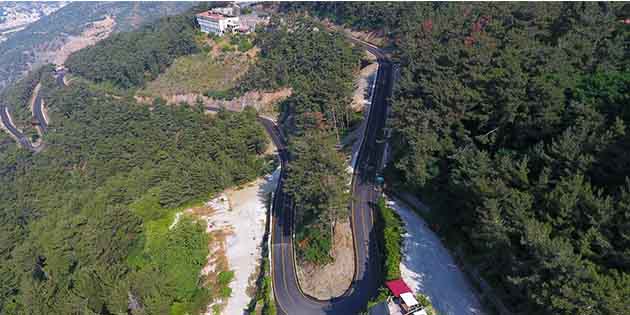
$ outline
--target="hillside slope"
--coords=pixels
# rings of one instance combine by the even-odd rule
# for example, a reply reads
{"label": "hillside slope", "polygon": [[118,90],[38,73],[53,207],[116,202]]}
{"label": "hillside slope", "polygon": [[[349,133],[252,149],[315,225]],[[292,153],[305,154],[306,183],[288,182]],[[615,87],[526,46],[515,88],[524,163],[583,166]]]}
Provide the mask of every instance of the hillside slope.
{"label": "hillside slope", "polygon": [[[198,314],[210,303],[226,295],[226,284],[208,285],[208,276],[201,273],[202,266],[216,253],[208,247],[211,238],[197,216],[187,215],[172,225],[176,212],[195,205],[224,189],[248,182],[261,175],[268,167],[263,157],[267,144],[263,129],[256,120],[256,112],[250,109],[240,113],[221,112],[210,117],[197,108],[183,104],[176,107],[155,101],[151,107],[138,105],[132,98],[117,95],[90,80],[90,72],[82,79],[77,72],[69,86],[55,84],[54,77],[43,75],[36,77],[36,72],[15,84],[25,88],[13,88],[15,103],[23,103],[33,82],[40,81],[43,96],[55,125],[46,134],[47,149],[37,154],[19,149],[14,144],[6,145],[0,152],[0,248],[0,315],[55,314],[120,314],[171,315]],[[134,64],[150,65],[162,71],[176,57],[196,52],[193,40],[192,18],[190,14],[166,18],[134,32],[116,35],[76,54],[73,69],[90,66],[105,69],[110,62],[141,72],[145,70],[133,68]],[[104,84],[113,84],[132,71],[113,72],[112,76],[101,78]],[[119,50],[126,46],[130,54],[116,57],[112,50]],[[106,60],[89,58],[92,54],[113,57]],[[153,56],[161,56],[158,63],[149,62]],[[139,88],[133,80],[130,89]],[[130,55],[137,57],[126,64]]]}
{"label": "hillside slope", "polygon": [[630,160],[627,153],[630,146],[629,123],[630,56],[627,43],[630,39],[630,25],[625,23],[630,6],[623,3],[492,3],[476,4],[450,3],[299,4],[285,9],[304,9],[357,29],[384,29],[392,40],[401,72],[392,104],[392,158],[387,175],[395,191],[408,191],[423,199],[435,209],[433,226],[463,252],[492,286],[511,312],[517,314],[584,314],[592,315],[625,314],[630,307],[630,209]]}
{"label": "hillside slope", "polygon": [[132,30],[144,23],[162,16],[179,13],[191,7],[192,2],[181,2],[175,3],[167,2],[153,3],[145,2],[141,3],[121,2],[74,2],[28,26],[23,30],[15,33],[5,42],[0,43],[0,91],[10,83],[23,76],[25,72],[40,64],[50,61],[48,57],[63,46],[74,36],[78,36],[92,26],[94,22],[101,21],[112,16],[115,22],[112,32],[119,32]]}

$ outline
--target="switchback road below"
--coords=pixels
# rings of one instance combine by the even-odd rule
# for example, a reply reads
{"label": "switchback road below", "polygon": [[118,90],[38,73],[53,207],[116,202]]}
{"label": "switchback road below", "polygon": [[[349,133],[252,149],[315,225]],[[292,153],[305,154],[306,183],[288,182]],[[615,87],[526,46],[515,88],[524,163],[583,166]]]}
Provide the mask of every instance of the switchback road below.
{"label": "switchback road below", "polygon": [[326,301],[319,300],[306,296],[300,289],[296,274],[293,243],[293,231],[294,209],[301,206],[293,204],[289,196],[284,193],[283,187],[289,155],[286,149],[286,142],[278,128],[273,121],[264,118],[260,119],[273,140],[278,149],[281,162],[282,172],[273,202],[272,213],[272,273],[274,293],[280,315],[320,315],[327,314],[350,315],[364,311],[368,301],[376,295],[382,279],[382,272],[380,267],[374,227],[374,215],[372,207],[380,195],[376,188],[374,181],[381,162],[384,149],[383,134],[387,112],[387,100],[392,90],[392,65],[388,58],[379,48],[355,39],[349,39],[377,56],[379,64],[375,94],[368,116],[368,120],[360,150],[352,182],[351,220],[355,251],[355,268],[354,279],[350,287],[342,296]]}

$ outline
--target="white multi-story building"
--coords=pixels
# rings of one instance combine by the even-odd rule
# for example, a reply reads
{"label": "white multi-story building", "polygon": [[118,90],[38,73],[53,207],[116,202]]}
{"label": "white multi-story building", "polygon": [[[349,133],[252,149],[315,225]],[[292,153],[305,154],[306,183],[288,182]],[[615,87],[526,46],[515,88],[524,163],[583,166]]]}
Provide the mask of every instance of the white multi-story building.
{"label": "white multi-story building", "polygon": [[208,11],[207,11],[196,14],[198,25],[199,23],[202,32],[208,33],[220,36],[223,36],[224,34],[234,32],[239,26],[239,16],[228,16]]}

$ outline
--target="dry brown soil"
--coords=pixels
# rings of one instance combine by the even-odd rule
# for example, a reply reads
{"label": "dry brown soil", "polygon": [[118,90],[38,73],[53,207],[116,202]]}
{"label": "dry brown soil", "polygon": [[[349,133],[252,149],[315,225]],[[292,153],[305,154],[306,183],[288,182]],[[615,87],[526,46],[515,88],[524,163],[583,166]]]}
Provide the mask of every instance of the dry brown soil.
{"label": "dry brown soil", "polygon": [[352,233],[349,221],[347,221],[342,223],[338,223],[335,228],[334,235],[333,262],[323,266],[318,266],[310,264],[297,264],[298,278],[301,289],[306,294],[319,299],[330,299],[342,295],[350,286],[353,279],[354,271],[354,254]]}
{"label": "dry brown soil", "polygon": [[[254,91],[248,92],[241,97],[233,100],[218,100],[210,98],[200,94],[193,93],[173,95],[164,95],[162,96],[168,104],[172,104],[175,105],[184,102],[191,104],[195,104],[199,98],[205,106],[216,108],[225,108],[234,111],[240,111],[247,106],[251,106],[259,110],[264,110],[268,108],[291,95],[292,91],[288,88],[284,88],[273,92],[260,92]],[[135,98],[139,103],[150,104],[152,103],[154,98],[152,97],[135,96]]]}
{"label": "dry brown soil", "polygon": [[37,54],[41,63],[53,63],[59,65],[63,64],[70,54],[81,49],[94,44],[103,39],[108,37],[112,32],[115,25],[116,24],[114,18],[110,16],[106,16],[103,20],[91,23],[79,36],[71,36],[65,40],[62,46],[57,49],[43,51]]}

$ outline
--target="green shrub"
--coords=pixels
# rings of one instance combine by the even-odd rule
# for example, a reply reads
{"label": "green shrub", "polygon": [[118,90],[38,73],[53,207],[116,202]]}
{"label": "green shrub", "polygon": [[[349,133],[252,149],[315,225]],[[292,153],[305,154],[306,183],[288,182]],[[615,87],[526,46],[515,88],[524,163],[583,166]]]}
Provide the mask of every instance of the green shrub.
{"label": "green shrub", "polygon": [[245,52],[252,48],[253,48],[253,44],[247,36],[235,34],[230,39],[230,44],[237,47],[240,52]]}
{"label": "green shrub", "polygon": [[392,280],[400,278],[400,270],[399,266],[401,261],[402,228],[402,221],[392,208],[387,207],[383,198],[380,198],[377,203],[378,214],[382,232],[382,242],[384,257],[385,276],[386,280]]}
{"label": "green shrub", "polygon": [[207,91],[204,95],[210,98],[221,100],[231,100],[237,97],[238,96],[236,91],[231,89],[230,90],[216,91]]}
{"label": "green shrub", "polygon": [[232,289],[228,287],[221,287],[220,290],[219,294],[221,298],[228,298],[230,297],[232,293]]}
{"label": "green shrub", "polygon": [[232,290],[229,286],[230,282],[233,280],[234,276],[234,272],[232,271],[223,271],[218,274],[217,279],[217,283],[219,286],[219,295],[223,298],[228,298],[232,295]]}
{"label": "green shrub", "polygon": [[380,287],[378,291],[378,295],[370,300],[368,302],[368,309],[379,303],[384,302],[386,301],[390,294],[388,288],[384,287]]}
{"label": "green shrub", "polygon": [[233,280],[234,276],[234,272],[232,271],[223,271],[218,274],[217,281],[220,286],[227,286]]}
{"label": "green shrub", "polygon": [[298,248],[298,256],[307,261],[315,264],[322,265],[329,263],[332,259],[330,255],[331,248],[332,246],[330,233],[324,233],[321,229],[310,226],[311,227],[305,228],[302,232],[298,232],[297,238]]}
{"label": "green shrub", "polygon": [[420,305],[422,305],[425,310],[426,310],[427,314],[428,315],[437,315],[437,313],[433,307],[431,301],[428,296],[427,296],[423,294],[419,293],[415,295]]}
{"label": "green shrub", "polygon": [[231,52],[235,51],[234,47],[230,45],[225,45],[221,47],[221,51],[225,53],[230,52]]}
{"label": "green shrub", "polygon": [[253,42],[252,44],[249,40],[245,39],[246,40],[241,40],[238,45],[238,50],[241,52],[246,52],[250,50],[250,49],[254,47]]}
{"label": "green shrub", "polygon": [[272,294],[272,281],[270,276],[266,276],[264,280],[264,303],[263,307],[262,312],[263,315],[276,315],[277,313],[275,302],[275,300]]}

